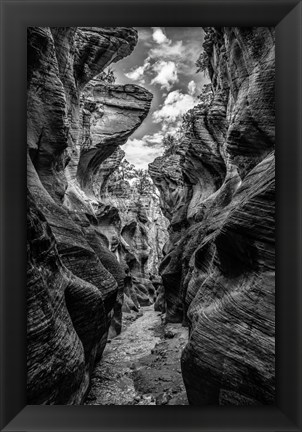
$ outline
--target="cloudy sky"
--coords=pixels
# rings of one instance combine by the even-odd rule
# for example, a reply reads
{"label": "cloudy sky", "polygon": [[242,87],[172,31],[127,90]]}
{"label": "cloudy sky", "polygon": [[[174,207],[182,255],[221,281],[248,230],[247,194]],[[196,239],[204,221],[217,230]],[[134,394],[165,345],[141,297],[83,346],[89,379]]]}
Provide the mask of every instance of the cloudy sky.
{"label": "cloudy sky", "polygon": [[203,32],[202,28],[168,27],[164,28],[152,27],[137,28],[139,35],[139,41],[132,54],[128,57],[111,66],[117,78],[117,84],[133,83],[144,86],[154,94],[150,112],[142,124],[128,140],[122,148],[126,153],[126,159],[140,168],[147,168],[148,163],[152,162],[155,158],[163,153],[162,140],[166,133],[175,131],[184,113],[195,105],[198,101],[196,97],[200,91],[204,83],[209,82],[202,73],[196,73],[195,63],[202,49],[203,37]]}

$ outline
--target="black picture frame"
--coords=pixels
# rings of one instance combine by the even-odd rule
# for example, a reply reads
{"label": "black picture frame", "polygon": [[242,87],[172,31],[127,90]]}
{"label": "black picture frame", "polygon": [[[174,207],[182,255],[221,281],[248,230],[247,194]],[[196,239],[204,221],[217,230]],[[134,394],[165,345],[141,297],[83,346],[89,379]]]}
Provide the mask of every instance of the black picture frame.
{"label": "black picture frame", "polygon": [[[280,431],[288,432],[301,431],[301,375],[301,208],[301,172],[301,99],[302,9],[301,0],[181,0],[131,0],[85,1],[73,0],[55,1],[1,0],[1,166],[1,347],[1,431],[236,431]],[[40,26],[75,26],[79,25],[116,26],[276,26],[276,63],[277,211],[277,252],[276,313],[277,333],[276,346],[277,394],[275,407],[230,407],[152,406],[129,407],[121,406],[26,406],[26,228],[26,26]]]}

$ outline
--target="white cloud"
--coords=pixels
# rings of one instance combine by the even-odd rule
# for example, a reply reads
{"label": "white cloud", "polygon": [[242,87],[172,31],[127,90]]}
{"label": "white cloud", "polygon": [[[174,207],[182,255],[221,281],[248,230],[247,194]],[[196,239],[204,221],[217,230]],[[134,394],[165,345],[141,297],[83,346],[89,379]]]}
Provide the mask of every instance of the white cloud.
{"label": "white cloud", "polygon": [[125,77],[126,76],[132,80],[138,80],[142,78],[144,73],[144,66],[141,66],[133,70],[128,73],[125,73]]}
{"label": "white cloud", "polygon": [[191,80],[188,84],[188,91],[189,95],[194,96],[196,93],[197,87],[195,81]]}
{"label": "white cloud", "polygon": [[[123,147],[126,153],[126,159],[138,167],[146,169],[148,164],[163,153],[163,138],[167,133],[178,135],[178,129],[182,122],[182,118],[185,113],[199,102],[197,98],[198,88],[200,89],[200,78],[196,73],[195,62],[202,48],[202,41],[197,38],[190,38],[190,31],[187,35],[184,31],[176,32],[168,29],[158,28],[148,28],[149,34],[146,30],[143,34],[142,41],[135,66],[125,76],[145,86],[155,94],[150,114],[140,129]],[[147,135],[141,137],[144,130]]]}
{"label": "white cloud", "polygon": [[169,60],[176,62],[178,67],[178,71],[186,75],[191,75],[196,72],[196,68],[195,64],[201,50],[200,42],[192,40],[185,42],[181,40],[175,41],[168,39],[159,45],[154,46],[150,49],[148,53],[148,57],[155,60],[159,59],[168,61]]}
{"label": "white cloud", "polygon": [[155,158],[163,154],[163,149],[162,144],[163,136],[161,132],[158,132],[152,135],[147,135],[139,139],[134,138],[132,139],[130,138],[122,148],[125,152],[125,157],[128,161],[136,166],[136,168],[144,169],[148,169],[148,164],[152,162]]}
{"label": "white cloud", "polygon": [[146,58],[143,65],[138,67],[127,73],[125,73],[125,77],[126,76],[132,80],[136,81],[140,81],[142,84],[144,81],[144,76],[145,72],[150,66],[150,62],[149,58]]}
{"label": "white cloud", "polygon": [[169,40],[163,32],[161,28],[159,27],[154,27],[153,29],[153,33],[152,35],[153,39],[156,43],[161,44],[165,42],[169,42]]}
{"label": "white cloud", "polygon": [[151,146],[154,145],[160,145],[162,144],[163,136],[161,132],[159,132],[161,131],[157,132],[152,135],[146,135],[144,138],[145,142],[151,144]]}
{"label": "white cloud", "polygon": [[171,88],[174,83],[178,82],[177,68],[175,63],[171,61],[165,62],[167,61],[160,61],[156,62],[153,66],[153,71],[157,73],[157,75],[152,79],[151,84],[159,84],[163,90],[165,87],[168,91]]}
{"label": "white cloud", "polygon": [[168,43],[164,43],[159,46],[156,46],[149,50],[149,57],[156,59],[160,58],[160,59],[180,61],[185,55],[185,50],[182,41],[176,41],[174,44],[170,41],[166,42]]}
{"label": "white cloud", "polygon": [[[182,40],[169,39],[162,28],[158,27],[154,27],[147,31],[140,30],[140,36],[144,43],[145,47],[148,47],[147,56],[142,64],[124,75],[129,78],[142,84],[160,85],[161,89],[170,91],[177,82],[178,84],[180,75],[192,76],[196,71],[195,63],[202,48],[199,40],[189,40],[186,38]],[[193,95],[193,89],[191,88],[188,93]]]}
{"label": "white cloud", "polygon": [[176,90],[169,93],[164,102],[163,106],[158,110],[154,111],[153,116],[152,116],[155,123],[166,122],[175,122],[179,121],[182,116],[197,103],[197,99],[189,94],[183,94],[180,90]]}

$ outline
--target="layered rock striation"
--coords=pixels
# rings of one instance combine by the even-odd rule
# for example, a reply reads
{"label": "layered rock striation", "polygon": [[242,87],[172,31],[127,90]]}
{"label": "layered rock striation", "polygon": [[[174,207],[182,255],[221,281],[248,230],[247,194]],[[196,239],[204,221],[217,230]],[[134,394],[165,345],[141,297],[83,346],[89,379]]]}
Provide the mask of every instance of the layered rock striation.
{"label": "layered rock striation", "polygon": [[[137,310],[138,305],[145,306],[150,305],[154,300],[159,289],[161,279],[158,275],[158,269],[159,263],[163,257],[163,249],[168,237],[167,232],[168,221],[162,214],[159,203],[159,194],[146,171],[137,169],[125,159],[116,169],[116,162],[120,156],[120,150],[117,150],[104,164],[104,177],[110,167],[114,170],[105,187],[101,187],[99,191],[101,202],[110,207],[118,210],[119,218],[119,225],[115,225],[116,230],[108,231],[108,224],[100,224],[100,228],[108,236],[111,248],[115,253],[119,261],[123,261],[127,264],[132,283],[132,288],[125,292],[124,311]],[[102,173],[103,166],[99,172]]]}
{"label": "layered rock striation", "polygon": [[274,30],[270,28],[206,28],[204,46],[206,66],[210,77],[213,96],[207,104],[197,105],[190,113],[190,123],[175,147],[149,165],[149,172],[161,195],[162,211],[170,221],[169,241],[165,248],[166,255],[159,266],[164,285],[167,321],[188,323],[190,331],[189,340],[182,354],[182,371],[189,402],[193,405],[248,405],[273,404],[275,396],[275,230],[275,194],[275,118],[274,99],[275,43]]}
{"label": "layered rock striation", "polygon": [[[109,330],[113,335],[121,332],[121,317],[127,265],[125,261],[119,260],[110,246],[108,238],[99,227],[108,216],[110,228],[119,217],[118,210],[100,203],[92,190],[99,175],[99,168],[103,161],[117,150],[141,123],[149,111],[152,95],[146,90],[137,86],[122,86],[97,82],[89,87],[88,83],[110,64],[130,54],[137,41],[137,31],[131,28],[32,28],[28,29],[28,126],[27,130],[28,162],[28,346],[27,354],[28,374],[28,404],[77,404],[82,402],[89,385],[91,372],[95,363],[102,355]],[[104,172],[101,182],[106,180]]]}

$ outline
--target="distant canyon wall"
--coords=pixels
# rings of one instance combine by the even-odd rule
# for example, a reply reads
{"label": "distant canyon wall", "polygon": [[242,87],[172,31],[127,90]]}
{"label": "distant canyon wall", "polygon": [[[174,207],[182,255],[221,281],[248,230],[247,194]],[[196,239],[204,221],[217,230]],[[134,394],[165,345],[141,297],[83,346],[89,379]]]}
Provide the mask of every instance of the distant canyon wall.
{"label": "distant canyon wall", "polygon": [[[100,202],[104,204],[106,208],[114,208],[118,210],[118,219],[113,223],[106,221],[99,224],[99,228],[106,234],[110,242],[110,246],[120,261],[124,261],[129,269],[129,277],[131,274],[132,287],[129,291],[127,286],[125,292],[123,310],[128,311],[132,309],[136,310],[137,304],[146,306],[150,304],[156,299],[158,291],[162,289],[161,279],[158,275],[159,264],[163,257],[163,250],[168,238],[167,228],[168,220],[164,217],[160,208],[158,192],[147,172],[136,168],[125,159],[116,168],[106,182],[98,183],[102,185],[100,191],[94,190],[99,197]],[[118,149],[111,157],[107,159],[100,172],[105,176],[113,165],[117,164],[117,160],[123,156],[123,151]]]}
{"label": "distant canyon wall", "polygon": [[275,395],[275,147],[275,37],[273,28],[206,28],[203,46],[205,53],[203,57],[211,83],[212,98],[205,104],[199,104],[190,111],[189,125],[172,149],[149,165],[149,172],[160,193],[163,213],[170,220],[169,241],[165,248],[166,254],[160,265],[160,272],[164,283],[167,321],[188,323],[190,330],[189,340],[182,355],[182,371],[190,405],[246,405],[273,404]]}

